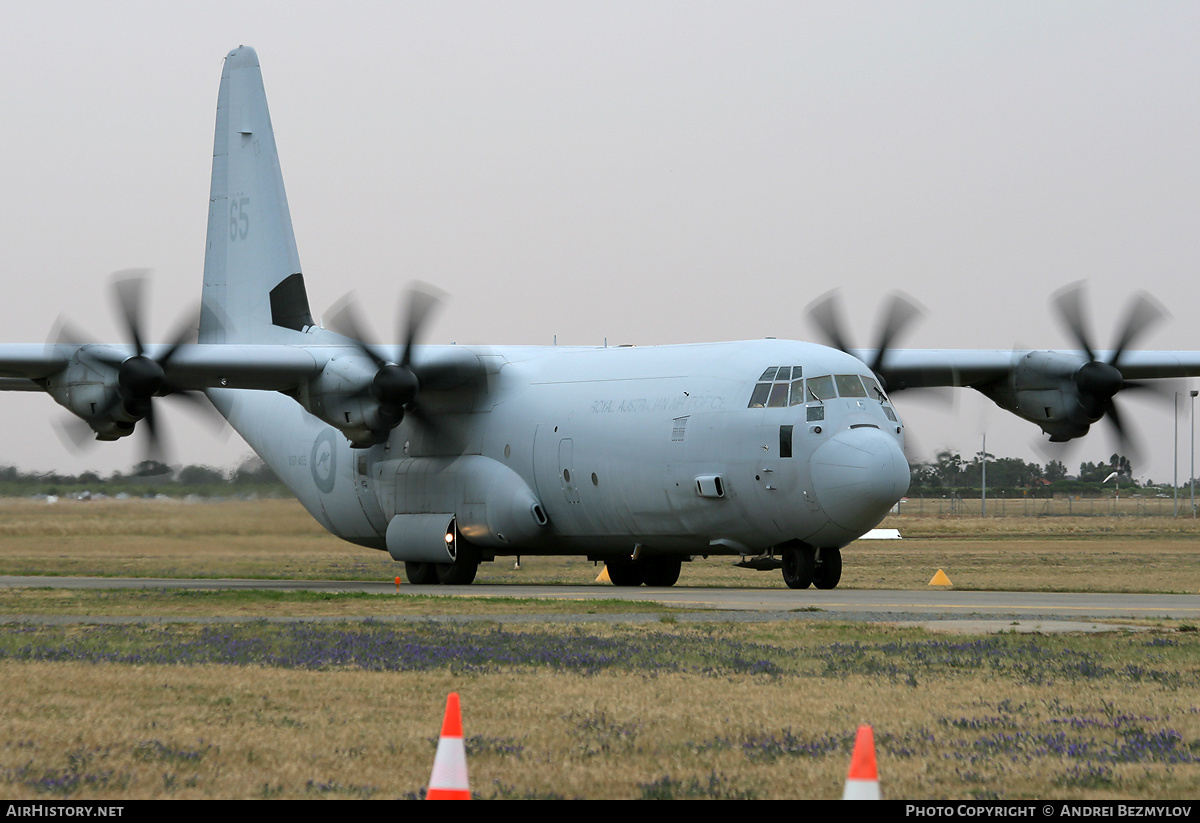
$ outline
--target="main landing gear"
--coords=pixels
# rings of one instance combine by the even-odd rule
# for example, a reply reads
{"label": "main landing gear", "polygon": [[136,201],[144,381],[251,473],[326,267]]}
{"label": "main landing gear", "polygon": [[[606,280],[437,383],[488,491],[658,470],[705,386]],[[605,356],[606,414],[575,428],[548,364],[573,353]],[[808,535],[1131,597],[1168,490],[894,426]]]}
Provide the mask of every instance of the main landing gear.
{"label": "main landing gear", "polygon": [[432,585],[436,584],[453,585],[468,585],[474,581],[481,559],[478,552],[460,544],[458,556],[453,563],[435,563],[405,562],[405,576],[411,585]]}
{"label": "main landing gear", "polygon": [[818,589],[834,589],[840,580],[842,568],[842,561],[839,547],[818,549],[807,544],[787,545],[782,552],[782,571],[785,584],[791,589],[804,589],[814,584]]}
{"label": "main landing gear", "polygon": [[605,560],[609,578],[614,585],[622,587],[633,587],[643,584],[654,587],[671,587],[677,582],[681,569],[681,559],[661,556],[639,558],[638,560],[627,559]]}

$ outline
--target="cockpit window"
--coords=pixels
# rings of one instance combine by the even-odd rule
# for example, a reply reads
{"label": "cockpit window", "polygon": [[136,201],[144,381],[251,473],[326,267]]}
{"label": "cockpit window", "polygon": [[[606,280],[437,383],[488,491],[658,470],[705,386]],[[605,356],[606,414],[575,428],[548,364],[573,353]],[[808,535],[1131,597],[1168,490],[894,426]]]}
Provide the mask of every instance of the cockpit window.
{"label": "cockpit window", "polygon": [[771,390],[772,383],[758,383],[755,388],[747,408],[761,408],[765,407],[767,401]]}
{"label": "cockpit window", "polygon": [[866,387],[868,392],[868,396],[881,402],[889,402],[877,381],[873,377],[862,376],[862,380]]}
{"label": "cockpit window", "polygon": [[833,377],[829,375],[824,375],[816,377],[807,378],[807,394],[806,398],[807,402],[821,402],[836,397]]}
{"label": "cockpit window", "polygon": [[767,368],[763,373],[753,391],[747,408],[784,407],[803,402],[802,366],[776,366]]}
{"label": "cockpit window", "polygon": [[797,379],[792,381],[791,386],[790,401],[789,405],[793,406],[805,403],[804,399],[803,380]]}
{"label": "cockpit window", "polygon": [[848,375],[836,375],[835,378],[838,390],[838,394],[842,397],[868,397],[859,375],[854,374]]}
{"label": "cockpit window", "polygon": [[789,383],[776,383],[772,384],[772,389],[768,401],[767,406],[772,408],[779,407],[785,407],[788,405],[789,389]]}

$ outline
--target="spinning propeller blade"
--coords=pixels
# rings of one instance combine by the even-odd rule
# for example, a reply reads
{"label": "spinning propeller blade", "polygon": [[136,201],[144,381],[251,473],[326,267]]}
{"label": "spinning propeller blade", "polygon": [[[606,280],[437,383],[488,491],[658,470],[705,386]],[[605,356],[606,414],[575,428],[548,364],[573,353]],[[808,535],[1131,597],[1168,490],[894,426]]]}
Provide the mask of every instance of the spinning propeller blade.
{"label": "spinning propeller blade", "polygon": [[1090,412],[1108,419],[1124,451],[1137,452],[1132,434],[1124,423],[1115,400],[1116,393],[1129,389],[1141,390],[1151,388],[1149,384],[1126,381],[1120,371],[1121,359],[1131,344],[1166,317],[1165,309],[1144,292],[1137,293],[1131,299],[1118,335],[1116,345],[1106,361],[1098,359],[1093,337],[1083,309],[1084,284],[1081,280],[1066,287],[1055,294],[1053,302],[1069,333],[1089,359],[1073,376],[1077,391]]}
{"label": "spinning propeller blade", "polygon": [[[922,307],[906,295],[896,292],[890,296],[880,326],[876,345],[869,366],[886,390],[888,386],[886,378],[886,358],[896,339],[901,336],[924,311]],[[832,347],[848,353],[852,351],[843,329],[838,290],[833,290],[820,297],[809,306],[808,314]]]}

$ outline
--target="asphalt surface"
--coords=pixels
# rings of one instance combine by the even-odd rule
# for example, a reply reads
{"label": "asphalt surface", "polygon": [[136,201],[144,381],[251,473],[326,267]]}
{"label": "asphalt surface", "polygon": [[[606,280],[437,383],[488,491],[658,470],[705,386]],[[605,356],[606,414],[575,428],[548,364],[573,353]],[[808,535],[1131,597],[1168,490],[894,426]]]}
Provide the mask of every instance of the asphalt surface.
{"label": "asphalt surface", "polygon": [[[915,591],[887,590],[809,590],[725,588],[621,588],[610,586],[529,586],[523,585],[417,586],[370,582],[0,576],[0,588],[41,587],[76,589],[263,589],[283,591],[360,592],[401,596],[422,594],[467,598],[527,598],[582,601],[601,600],[651,601],[681,609],[675,618],[684,621],[845,620],[917,625],[944,631],[964,632],[1104,631],[1160,619],[1200,623],[1200,595],[1176,595],[962,591],[935,589]],[[611,615],[523,615],[517,605],[511,614],[470,616],[394,617],[398,621],[410,620],[563,621],[659,621],[660,615],[617,614]],[[205,622],[227,618],[109,618],[20,616],[0,618],[0,622]],[[345,615],[319,619],[344,620],[354,616]]]}

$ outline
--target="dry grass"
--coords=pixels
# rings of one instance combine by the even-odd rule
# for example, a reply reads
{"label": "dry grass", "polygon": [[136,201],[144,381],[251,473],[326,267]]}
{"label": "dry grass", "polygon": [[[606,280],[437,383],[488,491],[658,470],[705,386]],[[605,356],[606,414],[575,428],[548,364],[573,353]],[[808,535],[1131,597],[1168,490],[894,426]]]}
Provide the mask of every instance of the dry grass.
{"label": "dry grass", "polygon": [[[502,669],[481,674],[442,668],[427,672],[303,671],[231,666],[143,666],[0,662],[0,784],[9,798],[231,798],[404,797],[418,794],[427,780],[446,693],[461,693],[472,783],[476,796],[635,798],[665,789],[698,797],[837,798],[845,777],[848,742],[861,721],[875,726],[883,791],[889,798],[1193,798],[1200,789],[1200,771],[1193,761],[1173,764],[1157,753],[1089,757],[1042,750],[1060,736],[1110,752],[1140,736],[1173,739],[1181,756],[1200,757],[1200,719],[1194,690],[1116,676],[1029,683],[1014,674],[975,668],[941,676],[912,665],[920,685],[888,671],[821,674],[821,658],[834,642],[941,644],[913,631],[766,624],[712,628],[711,643],[753,641],[795,651],[794,674],[733,676],[727,673],[620,671],[589,674],[534,669]],[[1152,664],[1194,679],[1197,670],[1194,644]],[[662,633],[672,628],[592,628],[596,634]],[[1139,640],[1126,639],[1117,653],[1143,657]],[[1114,642],[1090,637],[1079,641],[1090,654]],[[65,782],[75,781],[73,791],[55,790]],[[569,631],[548,629],[547,640]]]}
{"label": "dry grass", "polygon": [[[0,500],[0,574],[315,579],[390,581],[404,572],[386,553],[351,545],[326,534],[295,501],[275,500],[198,503],[141,500],[44,503],[25,500]],[[842,588],[923,588],[940,567],[959,588],[999,590],[1050,590],[1193,593],[1200,590],[1200,522],[1189,518],[1103,517],[926,517],[903,515],[881,525],[901,529],[903,541],[860,541],[845,549]],[[480,566],[479,584],[532,583],[592,584],[601,569],[581,558],[530,557],[514,570],[513,557]],[[715,557],[685,564],[679,586],[782,587],[779,574],[734,569],[729,558]]]}
{"label": "dry grass", "polygon": [[[418,794],[426,782],[446,692],[462,693],[473,788],[481,797],[838,797],[845,777],[848,744],[858,722],[875,724],[884,794],[893,798],[1193,798],[1200,790],[1200,710],[1195,695],[1200,656],[1194,631],[1171,633],[1163,645],[1127,636],[1014,639],[1021,651],[990,650],[1009,668],[993,669],[987,655],[937,668],[923,661],[958,640],[906,630],[825,623],[682,626],[667,619],[656,626],[533,627],[542,648],[571,651],[583,638],[654,636],[667,648],[690,643],[703,630],[701,648],[764,643],[784,669],[774,674],[746,674],[724,669],[619,669],[588,673],[530,665],[475,671],[450,664],[422,672],[275,668],[252,665],[0,661],[0,785],[11,798],[399,798]],[[344,578],[390,581],[400,569],[384,555],[327,537],[294,501],[195,504],[137,501],[46,504],[4,500],[0,505],[0,572],[163,576]],[[921,588],[942,566],[960,587],[1196,591],[1196,530],[1187,523],[1137,522],[1132,519],[904,518],[893,523],[912,537],[900,542],[862,542],[846,549],[845,587]],[[327,614],[345,608],[342,602],[258,596],[50,592],[0,593],[3,612],[214,614],[241,616]],[[579,559],[528,558],[517,572],[507,560],[483,566],[480,582],[591,582],[599,569]],[[680,585],[781,585],[778,575],[732,569],[724,559],[686,565]],[[1110,753],[1088,759],[1044,750],[1061,729],[1081,745]],[[1177,763],[1154,752],[1125,756],[1114,747],[1143,739],[1173,745]],[[1028,676],[1028,667],[1082,654],[1079,673]],[[382,600],[394,614],[396,598],[366,598],[351,607],[361,614]],[[182,643],[194,628],[163,629]],[[74,638],[91,629],[59,630]]]}
{"label": "dry grass", "polygon": [[39,588],[0,589],[0,616],[43,615],[169,617],[299,618],[320,617],[425,617],[448,614],[477,616],[521,614],[667,614],[679,610],[658,603],[617,600],[487,597],[455,598],[437,597],[435,588],[427,595],[416,595],[405,589],[403,598],[385,594],[284,592],[269,590],[225,590],[207,591],[176,589],[166,590],[128,589],[106,590]]}

